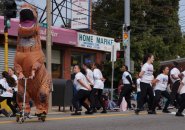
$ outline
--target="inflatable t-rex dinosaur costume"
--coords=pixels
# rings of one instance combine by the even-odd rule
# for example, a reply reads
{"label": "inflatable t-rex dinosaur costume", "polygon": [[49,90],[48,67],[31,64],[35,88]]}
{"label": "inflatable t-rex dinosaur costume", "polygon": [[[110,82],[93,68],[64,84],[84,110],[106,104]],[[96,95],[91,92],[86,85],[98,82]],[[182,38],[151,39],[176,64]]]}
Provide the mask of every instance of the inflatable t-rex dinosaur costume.
{"label": "inflatable t-rex dinosaur costume", "polygon": [[18,31],[18,40],[17,47],[14,64],[16,72],[17,72],[19,78],[18,85],[18,91],[17,100],[20,110],[22,110],[23,99],[24,89],[24,80],[20,80],[25,77],[28,78],[28,77],[32,79],[28,79],[27,84],[26,102],[25,111],[26,113],[30,113],[30,107],[29,102],[31,98],[34,102],[37,110],[36,114],[47,114],[48,110],[48,104],[51,82],[51,78],[46,69],[44,64],[45,58],[45,57],[42,50],[40,37],[39,32],[39,26],[37,22],[37,18],[38,16],[36,8],[28,4],[25,4],[21,6],[20,15],[20,21]]}

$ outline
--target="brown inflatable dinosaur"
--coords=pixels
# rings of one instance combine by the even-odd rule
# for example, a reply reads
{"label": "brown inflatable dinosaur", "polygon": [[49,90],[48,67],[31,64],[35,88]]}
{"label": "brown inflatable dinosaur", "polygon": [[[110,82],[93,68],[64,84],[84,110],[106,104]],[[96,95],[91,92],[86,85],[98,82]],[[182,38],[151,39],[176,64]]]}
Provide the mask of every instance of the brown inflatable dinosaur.
{"label": "brown inflatable dinosaur", "polygon": [[17,100],[20,110],[22,110],[23,97],[24,89],[24,80],[20,80],[25,77],[27,78],[31,78],[32,79],[28,79],[27,84],[26,103],[25,110],[26,113],[30,113],[30,107],[29,102],[31,98],[34,102],[37,110],[36,114],[43,114],[41,113],[47,114],[48,110],[48,103],[50,90],[51,82],[51,78],[46,69],[44,64],[45,58],[45,57],[42,50],[40,37],[39,32],[39,26],[37,22],[37,18],[38,16],[36,8],[28,4],[25,4],[21,6],[20,15],[20,20],[18,32],[18,40],[17,47],[14,64],[16,72],[17,72],[19,80],[18,83],[18,91]]}

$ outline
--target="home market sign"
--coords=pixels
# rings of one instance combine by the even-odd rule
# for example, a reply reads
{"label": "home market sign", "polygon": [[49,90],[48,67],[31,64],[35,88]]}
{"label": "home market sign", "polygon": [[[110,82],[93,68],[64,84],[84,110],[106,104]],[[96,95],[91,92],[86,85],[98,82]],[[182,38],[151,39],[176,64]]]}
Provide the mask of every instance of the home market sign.
{"label": "home market sign", "polygon": [[78,47],[86,48],[91,49],[97,50],[110,52],[112,51],[112,47],[115,43],[113,38],[106,37],[95,35],[88,34],[84,33],[78,33]]}

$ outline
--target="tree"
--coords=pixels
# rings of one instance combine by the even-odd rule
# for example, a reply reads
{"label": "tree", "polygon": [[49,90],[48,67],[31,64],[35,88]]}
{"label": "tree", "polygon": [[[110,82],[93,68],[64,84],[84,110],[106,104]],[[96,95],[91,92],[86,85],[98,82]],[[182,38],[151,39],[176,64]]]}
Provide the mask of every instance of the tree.
{"label": "tree", "polygon": [[[160,61],[176,58],[177,54],[182,57],[185,56],[184,51],[184,45],[182,36],[178,22],[178,10],[179,0],[131,0],[131,57],[135,62],[136,70],[139,71],[140,69],[140,64],[142,61],[144,54],[149,53],[154,53],[157,64]],[[123,11],[123,0],[99,0],[93,4],[93,27],[99,35],[109,36],[115,38],[122,37]],[[107,27],[106,25],[107,22]]]}
{"label": "tree", "polygon": [[4,0],[0,0],[0,15],[3,15],[3,13],[4,7],[3,9],[4,5],[3,4]]}

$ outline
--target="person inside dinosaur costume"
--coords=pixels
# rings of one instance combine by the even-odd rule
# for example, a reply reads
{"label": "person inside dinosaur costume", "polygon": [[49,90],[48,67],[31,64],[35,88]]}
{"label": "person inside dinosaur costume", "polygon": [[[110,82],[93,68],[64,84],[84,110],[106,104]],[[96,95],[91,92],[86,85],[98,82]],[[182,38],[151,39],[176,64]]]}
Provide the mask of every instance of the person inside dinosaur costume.
{"label": "person inside dinosaur costume", "polygon": [[18,88],[17,101],[21,112],[22,108],[23,101],[24,87],[24,82],[23,78],[29,78],[27,82],[26,100],[25,113],[29,114],[31,110],[30,107],[29,102],[31,98],[33,100],[36,107],[36,113],[37,115],[41,114],[45,114],[46,115],[48,111],[48,103],[51,85],[51,77],[47,71],[44,64],[45,58],[44,54],[42,50],[40,37],[39,32],[39,26],[37,20],[38,16],[36,8],[28,4],[25,4],[21,6],[20,13],[20,21],[18,31],[17,47],[16,51],[14,64],[15,70],[18,75]]}

